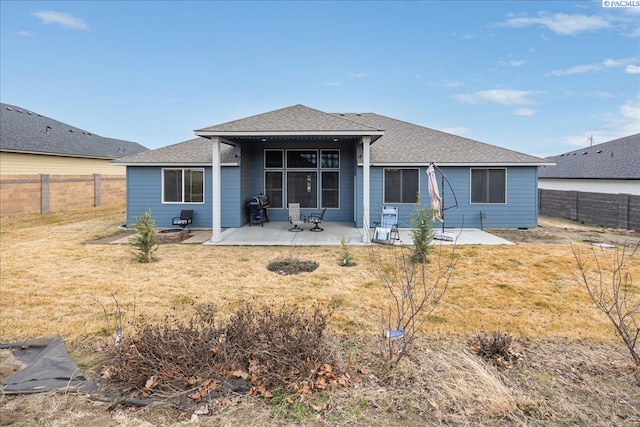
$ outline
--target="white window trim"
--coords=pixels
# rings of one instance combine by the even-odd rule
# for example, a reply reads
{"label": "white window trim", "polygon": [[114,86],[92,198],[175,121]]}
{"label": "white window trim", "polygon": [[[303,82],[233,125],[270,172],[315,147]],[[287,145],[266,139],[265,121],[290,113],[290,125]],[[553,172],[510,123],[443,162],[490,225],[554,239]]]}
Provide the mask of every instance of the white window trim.
{"label": "white window trim", "polygon": [[[469,205],[489,205],[493,206],[498,205],[506,205],[508,201],[508,168],[494,167],[480,167],[476,168],[470,168],[469,179]],[[505,174],[504,195],[505,201],[500,203],[484,202],[472,202],[472,182],[473,170],[504,170]]]}
{"label": "white window trim", "polygon": [[322,174],[325,172],[334,173],[338,173],[338,186],[337,190],[338,194],[338,207],[330,207],[332,208],[327,207],[328,210],[335,209],[340,209],[341,203],[341,176],[341,172],[339,169],[331,168],[320,169],[319,183],[320,185],[320,190],[319,194],[320,200],[320,209],[325,209],[321,206],[323,205],[322,188]]}
{"label": "white window trim", "polygon": [[[321,190],[320,185],[321,185],[320,178],[320,174],[321,172],[319,168],[315,169],[297,169],[288,169],[284,171],[286,176],[285,181],[285,187],[288,187],[288,179],[289,173],[301,173],[310,172],[316,174],[316,203],[315,207],[306,207],[303,209],[318,209],[318,206],[320,206]],[[285,193],[286,197],[286,207],[290,203],[288,199],[288,188],[284,188],[287,193]]]}
{"label": "white window trim", "polygon": [[[284,164],[284,169],[288,171],[288,170],[297,171],[305,171],[312,170],[319,171],[321,163],[321,160],[319,156],[319,149],[288,149],[285,151]],[[288,153],[291,152],[316,152],[316,168],[297,168],[288,166]]]}
{"label": "white window trim", "polygon": [[[338,147],[334,149],[322,149],[320,150],[319,163],[318,168],[324,170],[340,170],[340,168],[342,160],[341,151]],[[337,151],[338,153],[338,167],[323,167],[322,164],[322,154],[325,152],[334,152]]]}
{"label": "white window trim", "polygon": [[[264,149],[263,162],[263,168],[266,170],[283,170],[285,165],[286,160],[285,155],[285,150],[283,149]],[[266,152],[269,152],[267,151],[272,152],[277,151],[281,153],[282,165],[282,167],[267,167],[266,162]]]}
{"label": "white window trim", "polygon": [[[201,205],[205,204],[206,200],[206,173],[204,168],[162,168],[161,179],[161,204],[171,204],[176,205],[180,204],[195,205]],[[185,170],[194,171],[201,171],[203,178],[203,202],[184,202],[185,193],[184,189],[185,181]],[[177,202],[167,201],[164,200],[165,193],[164,189],[165,185],[165,178],[164,178],[166,170],[171,170],[173,171],[178,170],[183,171],[181,175],[182,179],[181,186],[182,184],[182,201]]]}
{"label": "white window trim", "polygon": [[383,177],[382,188],[383,192],[382,201],[384,205],[415,205],[416,202],[410,202],[406,203],[398,202],[392,202],[386,203],[386,170],[418,170],[418,189],[417,193],[421,195],[421,183],[420,176],[421,168],[415,168],[389,167],[387,168],[383,168]]}
{"label": "white window trim", "polygon": [[[285,189],[285,170],[278,168],[270,168],[264,170],[263,185],[263,194],[265,195],[267,194],[266,181],[267,183],[266,174],[270,173],[281,172],[281,181],[282,201],[284,206],[286,196]],[[277,209],[281,209],[285,207],[283,206],[277,207],[272,205],[271,204],[271,208]],[[269,203],[270,205],[270,200]]]}

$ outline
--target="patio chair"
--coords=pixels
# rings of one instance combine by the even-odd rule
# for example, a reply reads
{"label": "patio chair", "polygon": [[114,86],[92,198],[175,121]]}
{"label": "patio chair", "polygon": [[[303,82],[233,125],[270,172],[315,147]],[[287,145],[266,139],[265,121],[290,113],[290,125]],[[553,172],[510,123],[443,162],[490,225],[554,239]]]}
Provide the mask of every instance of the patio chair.
{"label": "patio chair", "polygon": [[323,231],[324,229],[318,226],[323,222],[323,220],[326,210],[326,208],[324,208],[321,213],[311,213],[308,218],[308,222],[314,223],[314,227],[310,229],[310,231],[317,232]]}
{"label": "patio chair", "polygon": [[192,223],[193,219],[193,210],[181,210],[180,216],[172,218],[172,225],[175,226],[179,226],[183,228]]}
{"label": "patio chair", "polygon": [[375,223],[376,227],[374,231],[374,235],[372,240],[374,243],[389,244],[394,244],[395,240],[400,240],[399,235],[398,226],[399,210],[397,207],[383,206],[381,213],[381,221]]}
{"label": "patio chair", "polygon": [[305,223],[305,218],[301,215],[300,208],[300,203],[288,203],[289,218],[289,222],[294,226],[287,231],[294,232],[299,232],[304,230],[299,226]]}

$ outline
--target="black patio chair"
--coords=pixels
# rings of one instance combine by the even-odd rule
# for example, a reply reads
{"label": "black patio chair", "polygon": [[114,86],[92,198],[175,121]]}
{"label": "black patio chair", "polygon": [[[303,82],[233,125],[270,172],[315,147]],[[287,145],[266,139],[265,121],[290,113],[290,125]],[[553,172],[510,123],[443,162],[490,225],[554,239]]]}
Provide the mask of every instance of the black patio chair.
{"label": "black patio chair", "polygon": [[193,210],[181,210],[180,216],[172,218],[172,225],[177,226],[184,228],[188,225],[192,223],[193,219]]}
{"label": "black patio chair", "polygon": [[325,230],[319,226],[323,221],[324,216],[327,208],[324,208],[321,213],[310,213],[307,219],[310,223],[314,223],[314,227],[310,229],[310,231],[319,232]]}

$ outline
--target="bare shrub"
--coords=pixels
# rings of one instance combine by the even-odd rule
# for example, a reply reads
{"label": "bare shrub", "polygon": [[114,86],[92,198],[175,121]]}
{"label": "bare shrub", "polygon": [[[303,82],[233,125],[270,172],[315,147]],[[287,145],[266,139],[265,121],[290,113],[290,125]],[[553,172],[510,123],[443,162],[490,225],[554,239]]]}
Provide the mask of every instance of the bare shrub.
{"label": "bare shrub", "polygon": [[191,398],[197,400],[206,396],[207,386],[211,391],[218,376],[251,380],[253,394],[267,396],[269,387],[288,387],[301,393],[308,393],[314,390],[327,388],[332,384],[346,385],[347,377],[338,373],[337,359],[324,335],[328,315],[317,309],[310,313],[295,307],[282,307],[278,311],[266,305],[258,309],[248,305],[240,309],[224,324],[217,326],[214,306],[205,304],[196,307],[194,316],[187,323],[168,316],[163,324],[152,324],[142,319],[135,334],[125,338],[118,354],[108,371],[110,377],[140,391],[145,395],[165,395],[195,387],[205,388],[205,393]]}
{"label": "bare shrub", "polygon": [[468,343],[472,351],[499,367],[505,367],[512,361],[517,360],[519,356],[512,348],[513,338],[508,334],[495,331],[489,335],[485,333],[479,333],[471,340]]}
{"label": "bare shrub", "polygon": [[609,256],[605,253],[606,249],[600,248],[600,252],[596,252],[596,246],[591,247],[591,257],[583,256],[575,247],[571,248],[578,266],[578,273],[571,271],[577,281],[583,284],[597,308],[605,314],[614,326],[616,333],[622,340],[628,349],[636,366],[640,366],[640,353],[636,347],[640,333],[640,290],[632,284],[632,277],[626,266],[640,247],[640,241],[628,252],[626,245],[610,250]]}
{"label": "bare shrub", "polygon": [[396,366],[410,351],[419,333],[444,296],[456,263],[455,244],[450,255],[445,255],[440,245],[435,262],[416,262],[412,261],[413,255],[410,249],[403,245],[372,250],[372,265],[374,269],[374,273],[387,291],[387,298],[382,309],[381,318],[382,333],[381,338],[382,353],[391,363],[391,367]]}

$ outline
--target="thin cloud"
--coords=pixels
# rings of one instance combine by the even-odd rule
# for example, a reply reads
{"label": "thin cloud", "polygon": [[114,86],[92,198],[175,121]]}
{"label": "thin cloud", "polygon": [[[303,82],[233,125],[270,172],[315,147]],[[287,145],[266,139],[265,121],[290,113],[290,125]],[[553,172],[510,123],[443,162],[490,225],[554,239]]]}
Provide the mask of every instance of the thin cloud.
{"label": "thin cloud", "polygon": [[329,86],[335,87],[339,86],[342,86],[342,84],[341,82],[329,81],[324,83],[326,84],[324,85]]}
{"label": "thin cloud", "polygon": [[429,83],[433,86],[448,88],[451,88],[463,86],[463,83],[459,81],[443,80],[439,82],[435,82]]}
{"label": "thin cloud", "polygon": [[361,72],[360,72],[349,73],[349,77],[356,78],[361,78],[367,75],[366,74]]}
{"label": "thin cloud", "polygon": [[[615,60],[611,59],[607,59],[601,62],[590,64],[577,65],[563,70],[553,70],[549,73],[554,76],[564,76],[592,72],[600,72],[609,69],[615,69],[627,66],[626,72],[629,67],[627,65],[634,67],[630,63],[633,59],[627,58]],[[633,74],[633,67],[631,70]]]}
{"label": "thin cloud", "polygon": [[520,17],[511,17],[506,21],[497,25],[514,28],[522,28],[532,26],[542,26],[557,34],[573,36],[585,32],[591,32],[611,28],[611,23],[602,17],[595,15],[588,16],[581,14],[564,14],[562,13],[550,14],[541,11],[537,16],[533,17],[524,16]]}
{"label": "thin cloud", "polygon": [[610,113],[600,117],[595,117],[601,121],[601,126],[597,129],[586,131],[579,135],[573,135],[565,137],[565,141],[571,145],[580,147],[589,145],[588,139],[593,134],[594,144],[605,142],[615,139],[635,134],[640,132],[640,96],[635,99],[627,102],[619,107],[617,113]]}
{"label": "thin cloud", "polygon": [[462,102],[473,104],[477,104],[489,102],[504,105],[518,105],[533,104],[534,102],[531,98],[539,93],[535,91],[529,91],[505,89],[496,89],[494,90],[479,91],[474,93],[456,95],[456,99]]}
{"label": "thin cloud", "polygon": [[536,114],[536,111],[532,109],[526,108],[519,108],[515,110],[513,114],[517,116],[521,116],[525,117],[532,116]]}
{"label": "thin cloud", "polygon": [[23,30],[18,32],[18,35],[25,37],[30,37],[32,35],[29,31]]}
{"label": "thin cloud", "polygon": [[524,60],[512,60],[506,61],[501,59],[498,61],[498,65],[503,66],[518,67],[522,66],[525,62]]}
{"label": "thin cloud", "polygon": [[636,65],[629,65],[625,68],[625,72],[631,74],[640,74],[640,66]]}
{"label": "thin cloud", "polygon": [[55,11],[46,10],[42,11],[38,11],[31,13],[46,24],[56,24],[66,29],[79,30],[88,30],[89,28],[88,24],[83,20],[72,15]]}

